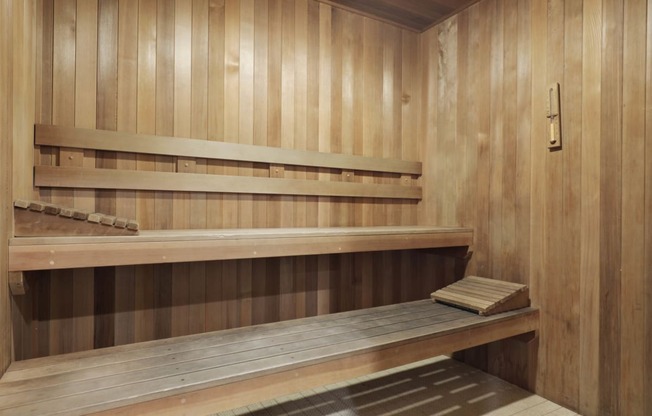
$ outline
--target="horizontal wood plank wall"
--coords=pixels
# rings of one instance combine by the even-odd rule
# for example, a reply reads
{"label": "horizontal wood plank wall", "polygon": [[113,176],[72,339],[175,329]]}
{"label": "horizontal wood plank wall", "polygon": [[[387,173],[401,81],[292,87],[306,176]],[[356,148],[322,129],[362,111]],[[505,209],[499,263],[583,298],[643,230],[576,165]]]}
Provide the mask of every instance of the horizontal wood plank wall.
{"label": "horizontal wood plank wall", "polygon": [[[650,171],[650,123],[652,18],[649,1],[484,0],[422,35],[424,117],[419,124],[424,149],[424,209],[419,212],[423,223],[454,223],[475,228],[475,247],[468,273],[530,284],[533,303],[542,309],[538,352],[505,341],[465,353],[465,359],[508,379],[527,386],[547,398],[588,415],[643,415],[652,413],[651,311],[652,265],[650,261]],[[548,84],[560,82],[563,151],[550,152],[547,148],[548,122],[545,116]],[[442,175],[454,180],[441,183]]]}
{"label": "horizontal wood plank wall", "polygon": [[[38,16],[41,21],[38,78],[40,88],[37,122],[217,141],[410,160],[420,159],[417,125],[420,109],[419,35],[312,1],[162,0],[59,1],[39,0]],[[70,270],[27,274],[32,290],[15,302],[16,357],[20,359],[299,317],[422,298],[451,278],[456,269],[454,259],[408,251],[396,253],[363,254]],[[138,218],[143,229],[387,225],[408,225],[417,223],[417,202],[304,196],[233,195],[154,191],[41,191],[40,198]],[[178,158],[65,149],[57,154],[40,153],[41,163],[127,169],[229,174],[298,179],[326,178],[359,183],[383,183],[387,178],[340,174],[313,168],[266,167],[260,164],[217,161],[191,157]]]}
{"label": "horizontal wood plank wall", "polygon": [[5,0],[0,2],[0,197],[1,201],[0,210],[0,375],[4,372],[12,359],[11,302],[8,289],[7,272],[7,240],[13,233],[11,202],[16,197],[33,198],[30,169],[24,165],[33,163],[33,146],[29,137],[32,133],[35,111],[35,69],[36,1]]}

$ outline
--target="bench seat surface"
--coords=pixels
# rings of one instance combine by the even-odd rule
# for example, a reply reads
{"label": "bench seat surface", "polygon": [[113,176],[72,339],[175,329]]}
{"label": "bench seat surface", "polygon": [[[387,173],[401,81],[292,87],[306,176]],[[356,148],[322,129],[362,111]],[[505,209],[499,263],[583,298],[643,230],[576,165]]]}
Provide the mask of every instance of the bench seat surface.
{"label": "bench seat surface", "polygon": [[258,401],[270,395],[304,389],[312,384],[332,382],[362,374],[532,331],[538,326],[538,311],[529,307],[488,317],[425,300],[387,306],[228,330],[15,362],[10,367],[0,381],[0,415],[55,414],[82,414],[99,411],[108,411],[113,414],[178,412],[200,402],[212,407],[190,407],[197,410],[217,410],[238,405],[243,398]]}
{"label": "bench seat surface", "polygon": [[94,267],[126,265],[274,257],[293,255],[310,255],[357,252],[468,246],[472,244],[473,232],[470,228],[429,226],[381,226],[377,227],[283,228],[253,229],[186,230],[141,231],[139,235],[126,236],[19,237],[10,239],[9,256],[9,271],[45,270],[83,267]]}

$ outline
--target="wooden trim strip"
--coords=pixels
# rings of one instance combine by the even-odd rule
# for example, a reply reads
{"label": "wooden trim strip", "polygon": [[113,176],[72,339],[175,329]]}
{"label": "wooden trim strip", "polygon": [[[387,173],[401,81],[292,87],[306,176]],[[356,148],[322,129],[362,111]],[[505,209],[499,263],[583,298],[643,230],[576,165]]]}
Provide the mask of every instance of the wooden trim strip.
{"label": "wooden trim strip", "polygon": [[131,133],[45,125],[35,125],[35,144],[40,145],[137,153],[213,159],[301,166],[390,173],[422,175],[422,162],[366,157],[353,155],[286,149],[271,147],[201,140],[185,138],[137,134]]}
{"label": "wooden trim strip", "polygon": [[380,236],[374,233],[364,234],[322,235],[316,236],[309,233],[305,235],[293,234],[284,237],[283,230],[256,238],[243,238],[214,235],[212,239],[201,233],[193,239],[194,231],[189,230],[184,233],[190,237],[184,240],[182,232],[178,231],[171,236],[167,232],[141,231],[141,236],[105,237],[99,242],[96,237],[49,237],[46,244],[38,240],[29,245],[30,238],[15,238],[10,241],[9,254],[9,271],[17,271],[146,264],[223,260],[344,253],[435,248],[470,245],[473,238],[473,231],[461,228],[434,228],[420,233],[403,233],[399,230]]}
{"label": "wooden trim strip", "polygon": [[120,170],[69,167],[35,166],[35,187],[137,190],[155,190],[193,192],[297,195],[379,198],[406,199],[421,199],[421,188],[396,185],[370,184],[342,182],[328,182],[308,180],[197,174],[165,172]]}

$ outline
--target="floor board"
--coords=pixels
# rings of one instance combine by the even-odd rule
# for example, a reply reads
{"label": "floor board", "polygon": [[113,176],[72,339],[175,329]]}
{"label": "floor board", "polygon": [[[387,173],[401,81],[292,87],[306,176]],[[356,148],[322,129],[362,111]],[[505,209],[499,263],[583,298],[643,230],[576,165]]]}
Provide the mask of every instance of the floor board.
{"label": "floor board", "polygon": [[474,368],[440,355],[432,359],[334,384],[220,413],[212,416],[232,416],[329,415],[364,415],[383,416],[402,415],[473,416],[480,415],[503,416],[569,416],[578,414]]}

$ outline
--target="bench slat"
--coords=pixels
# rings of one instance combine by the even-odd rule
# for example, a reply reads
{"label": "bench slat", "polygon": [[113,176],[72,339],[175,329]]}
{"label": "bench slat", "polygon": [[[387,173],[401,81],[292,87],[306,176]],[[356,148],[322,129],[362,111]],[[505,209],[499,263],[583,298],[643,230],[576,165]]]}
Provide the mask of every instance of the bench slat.
{"label": "bench slat", "polygon": [[161,155],[264,163],[349,170],[421,175],[422,171],[422,162],[368,157],[311,151],[294,150],[270,147],[201,140],[186,138],[159,136],[100,130],[36,124],[35,129],[35,144],[41,145]]}
{"label": "bench slat", "polygon": [[35,166],[35,186],[42,187],[136,190],[151,190],[193,192],[289,195],[382,198],[399,199],[421,199],[421,187],[411,186],[309,180],[217,175],[148,171],[142,171],[73,167]]}

